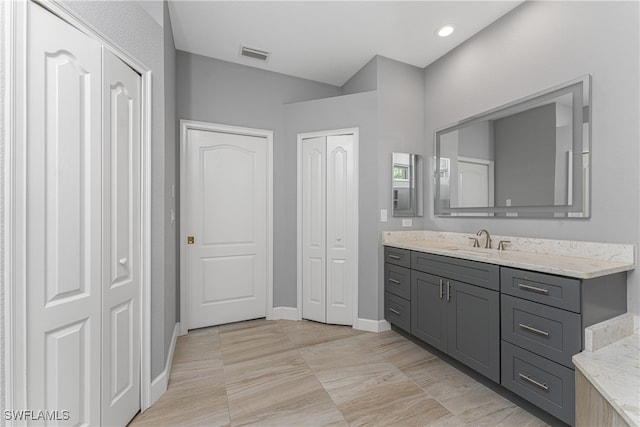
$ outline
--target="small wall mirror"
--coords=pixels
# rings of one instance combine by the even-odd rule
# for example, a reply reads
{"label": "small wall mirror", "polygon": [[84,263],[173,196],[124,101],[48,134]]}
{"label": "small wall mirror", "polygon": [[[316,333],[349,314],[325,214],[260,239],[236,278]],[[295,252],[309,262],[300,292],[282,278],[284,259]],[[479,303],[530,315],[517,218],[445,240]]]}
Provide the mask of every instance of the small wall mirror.
{"label": "small wall mirror", "polygon": [[590,76],[583,77],[445,127],[435,132],[434,193],[434,211],[437,216],[467,216],[581,218],[589,217],[590,141]]}
{"label": "small wall mirror", "polygon": [[395,217],[401,217],[422,216],[422,198],[420,193],[419,184],[422,180],[422,159],[420,155],[405,153],[398,153],[394,152],[392,155],[392,215]]}

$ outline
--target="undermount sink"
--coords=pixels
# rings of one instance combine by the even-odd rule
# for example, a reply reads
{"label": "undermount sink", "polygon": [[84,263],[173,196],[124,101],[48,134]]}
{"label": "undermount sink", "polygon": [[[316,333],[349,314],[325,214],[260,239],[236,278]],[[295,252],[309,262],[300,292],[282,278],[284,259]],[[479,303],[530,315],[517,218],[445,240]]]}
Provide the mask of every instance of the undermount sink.
{"label": "undermount sink", "polygon": [[457,253],[478,256],[484,256],[489,257],[493,255],[494,255],[495,251],[491,249],[471,248],[466,248],[455,247],[451,248],[448,248],[449,250],[457,252]]}

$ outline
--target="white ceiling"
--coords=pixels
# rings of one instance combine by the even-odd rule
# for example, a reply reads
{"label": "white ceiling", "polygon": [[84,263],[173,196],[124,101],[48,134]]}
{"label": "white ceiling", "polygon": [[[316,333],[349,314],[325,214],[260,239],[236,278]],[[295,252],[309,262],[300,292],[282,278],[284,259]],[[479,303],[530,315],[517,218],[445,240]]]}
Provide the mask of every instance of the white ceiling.
{"label": "white ceiling", "polygon": [[[193,1],[169,0],[169,7],[176,48],[184,51],[339,86],[343,84],[376,54],[423,68],[478,32],[521,3],[522,1],[257,1]],[[238,56],[241,45],[272,52],[267,63]],[[449,22],[457,28],[453,35],[446,38],[436,37],[435,32],[438,27]]]}

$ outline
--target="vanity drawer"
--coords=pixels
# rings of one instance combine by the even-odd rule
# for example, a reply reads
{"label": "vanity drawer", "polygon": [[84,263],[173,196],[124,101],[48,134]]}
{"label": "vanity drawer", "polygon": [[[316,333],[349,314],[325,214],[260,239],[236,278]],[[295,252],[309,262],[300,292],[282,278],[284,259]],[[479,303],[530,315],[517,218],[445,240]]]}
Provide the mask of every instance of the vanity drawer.
{"label": "vanity drawer", "polygon": [[498,291],[499,289],[499,266],[496,265],[450,257],[424,253],[413,251],[411,258],[411,268],[420,271],[434,275]]}
{"label": "vanity drawer", "polygon": [[501,319],[502,339],[516,345],[571,368],[574,368],[571,359],[573,355],[581,351],[581,316],[578,314],[503,294],[501,298]]}
{"label": "vanity drawer", "polygon": [[394,325],[410,333],[410,325],[411,321],[410,310],[410,302],[406,300],[388,292],[385,292],[385,300],[384,304],[385,308],[385,319]]}
{"label": "vanity drawer", "polygon": [[580,280],[528,271],[503,267],[500,269],[501,281],[501,292],[533,301],[579,313],[580,311]]}
{"label": "vanity drawer", "polygon": [[401,267],[386,263],[385,266],[385,286],[384,284],[385,291],[392,293],[405,299],[409,300],[411,296],[411,285],[410,274],[411,270],[405,267]]}
{"label": "vanity drawer", "polygon": [[502,364],[501,377],[503,386],[543,409],[563,421],[571,425],[574,425],[575,390],[574,371],[544,358],[522,349],[507,342],[502,341]]}
{"label": "vanity drawer", "polygon": [[403,267],[409,268],[411,259],[411,251],[404,249],[397,248],[393,247],[385,246],[384,251],[384,258],[385,262]]}

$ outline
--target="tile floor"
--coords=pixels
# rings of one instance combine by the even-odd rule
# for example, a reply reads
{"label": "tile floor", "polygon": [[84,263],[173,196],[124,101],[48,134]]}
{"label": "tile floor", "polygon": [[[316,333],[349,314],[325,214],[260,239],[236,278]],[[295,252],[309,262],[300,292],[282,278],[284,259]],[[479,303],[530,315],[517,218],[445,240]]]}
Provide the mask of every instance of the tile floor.
{"label": "tile floor", "polygon": [[263,319],[191,331],[188,335],[178,338],[168,389],[158,402],[131,422],[129,426],[213,426],[217,425],[310,426],[321,425],[414,426],[418,425],[457,426],[461,425],[542,426],[546,424],[529,413],[395,332],[371,333],[353,330],[349,327],[327,325],[306,321],[267,321]]}

